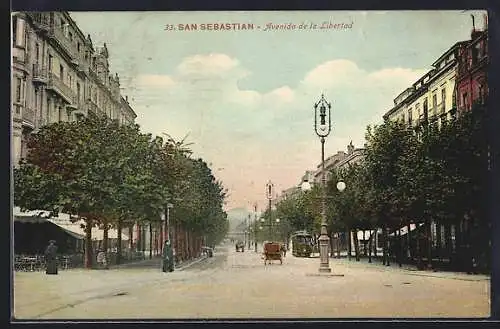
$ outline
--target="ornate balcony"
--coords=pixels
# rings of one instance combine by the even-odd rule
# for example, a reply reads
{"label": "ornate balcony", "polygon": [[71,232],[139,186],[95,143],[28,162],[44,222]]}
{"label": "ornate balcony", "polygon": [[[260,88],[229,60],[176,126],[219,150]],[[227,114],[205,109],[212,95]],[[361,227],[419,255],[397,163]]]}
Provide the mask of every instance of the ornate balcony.
{"label": "ornate balcony", "polygon": [[89,66],[88,60],[87,62],[83,56],[79,56],[78,58],[77,65],[77,70],[80,72],[84,73],[88,73],[90,64]]}
{"label": "ornate balcony", "polygon": [[33,64],[32,71],[32,79],[33,83],[38,84],[47,84],[48,79],[48,75],[47,70],[45,67],[39,64]]}
{"label": "ornate balcony", "polygon": [[50,24],[49,17],[47,13],[33,12],[29,12],[28,14],[31,18],[34,24],[35,28],[41,31],[48,32],[50,29]]}
{"label": "ornate balcony", "polygon": [[35,127],[35,112],[33,109],[26,107],[25,107],[22,112],[22,125],[29,128],[34,129]]}
{"label": "ornate balcony", "polygon": [[73,43],[69,40],[61,29],[57,27],[51,26],[53,27],[50,27],[49,37],[57,43],[73,60],[76,60],[78,56],[77,57],[78,52],[77,49]]}
{"label": "ornate balcony", "polygon": [[72,89],[68,86],[57,76],[53,73],[50,73],[49,76],[47,88],[49,90],[51,90],[57,94],[69,104],[71,104],[73,100],[74,93]]}

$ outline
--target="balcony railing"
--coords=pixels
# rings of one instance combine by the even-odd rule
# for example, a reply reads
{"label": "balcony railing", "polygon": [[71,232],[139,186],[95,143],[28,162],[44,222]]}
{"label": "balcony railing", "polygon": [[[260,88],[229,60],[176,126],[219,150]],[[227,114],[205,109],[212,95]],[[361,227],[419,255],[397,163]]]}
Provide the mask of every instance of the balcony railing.
{"label": "balcony railing", "polygon": [[80,55],[77,60],[77,65],[78,63],[77,69],[78,71],[83,72],[88,72],[89,70],[89,65],[88,60],[85,60],[84,56]]}
{"label": "balcony railing", "polygon": [[45,84],[47,83],[48,75],[47,69],[43,66],[39,64],[33,64],[32,71],[32,78],[34,83],[41,83]]}
{"label": "balcony railing", "polygon": [[26,125],[32,127],[30,128],[34,128],[35,124],[35,112],[33,109],[26,107],[25,107],[22,112],[22,119],[23,125]]}
{"label": "balcony railing", "polygon": [[28,13],[36,27],[41,29],[47,31],[50,29],[50,23],[48,15],[45,13],[35,12],[32,12]]}
{"label": "balcony railing", "polygon": [[77,58],[78,51],[74,44],[69,40],[61,29],[57,27],[52,26],[50,29],[50,37],[57,41],[61,46],[68,54],[70,56],[73,58]]}
{"label": "balcony railing", "polygon": [[47,88],[52,90],[61,96],[67,103],[71,103],[73,99],[74,93],[69,86],[68,86],[57,76],[53,73],[50,73],[49,76],[48,84]]}

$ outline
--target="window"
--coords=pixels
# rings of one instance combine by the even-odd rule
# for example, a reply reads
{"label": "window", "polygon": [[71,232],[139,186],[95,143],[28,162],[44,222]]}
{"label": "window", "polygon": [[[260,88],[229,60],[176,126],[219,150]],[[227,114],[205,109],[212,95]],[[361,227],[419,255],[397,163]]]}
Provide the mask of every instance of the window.
{"label": "window", "polygon": [[35,54],[36,58],[35,59],[35,63],[38,64],[39,60],[39,45],[40,44],[36,43],[35,48]]}
{"label": "window", "polygon": [[435,92],[432,97],[432,104],[433,110],[432,108],[433,115],[436,115],[437,111],[437,95]]}
{"label": "window", "polygon": [[20,103],[21,101],[21,91],[22,81],[20,77],[16,78],[16,93],[15,98],[16,102]]}
{"label": "window", "polygon": [[47,103],[46,120],[48,124],[50,122],[51,106],[51,100],[48,96],[47,99]]}
{"label": "window", "polygon": [[427,98],[425,98],[423,104],[423,112],[424,120],[427,120],[428,116],[428,102]]}
{"label": "window", "polygon": [[441,112],[443,113],[445,112],[446,104],[446,90],[444,87],[441,91]]}
{"label": "window", "polygon": [[445,226],[442,224],[441,223],[440,228],[441,246],[445,248],[446,248],[446,233]]}
{"label": "window", "polygon": [[73,35],[70,31],[68,34],[70,41],[73,41]]}
{"label": "window", "polygon": [[77,51],[80,52],[80,44],[81,43],[77,42]]}
{"label": "window", "polygon": [[13,25],[13,45],[16,45],[17,35],[17,17],[15,16],[14,15],[12,23]]}
{"label": "window", "polygon": [[480,83],[478,86],[478,96],[481,103],[482,104],[484,104],[484,88]]}
{"label": "window", "polygon": [[64,68],[61,64],[59,67],[59,74],[60,78],[64,83]]}
{"label": "window", "polygon": [[450,230],[450,234],[452,250],[454,253],[456,250],[456,238],[455,225],[451,225]]}
{"label": "window", "polygon": [[53,57],[50,53],[49,55],[49,59],[48,66],[49,72],[52,72]]}
{"label": "window", "polygon": [[38,91],[37,89],[36,89],[34,89],[34,105],[35,109],[38,109],[38,97],[39,99],[38,94],[39,96]]}
{"label": "window", "polygon": [[412,121],[412,109],[411,107],[408,111],[408,124],[411,126],[413,122]]}
{"label": "window", "polygon": [[471,61],[471,65],[475,65],[477,62],[479,54],[479,43],[472,47],[471,52],[471,57],[472,55]]}

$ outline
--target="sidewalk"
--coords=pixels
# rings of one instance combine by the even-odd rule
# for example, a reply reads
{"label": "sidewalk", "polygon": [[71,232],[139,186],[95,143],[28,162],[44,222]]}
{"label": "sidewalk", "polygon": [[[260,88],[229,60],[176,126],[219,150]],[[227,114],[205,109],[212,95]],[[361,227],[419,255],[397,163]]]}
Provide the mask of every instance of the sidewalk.
{"label": "sidewalk", "polygon": [[415,266],[402,264],[401,268],[397,263],[393,263],[389,266],[382,265],[382,262],[376,261],[369,263],[367,259],[361,259],[357,262],[354,257],[350,261],[346,258],[330,258],[330,264],[334,265],[337,264],[347,268],[366,268],[372,270],[387,272],[399,272],[408,275],[442,278],[467,281],[490,281],[490,275],[478,274],[469,274],[461,272],[418,270]]}
{"label": "sidewalk", "polygon": [[118,265],[105,270],[79,269],[71,269],[60,271],[58,275],[47,275],[43,272],[15,272],[13,281],[14,291],[14,306],[16,318],[35,317],[50,313],[61,308],[74,306],[89,300],[123,294],[130,288],[163,281],[173,281],[182,280],[187,275],[182,271],[193,265],[207,259],[203,257],[178,265],[173,273],[163,273],[158,265],[161,259],[157,258],[144,260],[137,262]]}

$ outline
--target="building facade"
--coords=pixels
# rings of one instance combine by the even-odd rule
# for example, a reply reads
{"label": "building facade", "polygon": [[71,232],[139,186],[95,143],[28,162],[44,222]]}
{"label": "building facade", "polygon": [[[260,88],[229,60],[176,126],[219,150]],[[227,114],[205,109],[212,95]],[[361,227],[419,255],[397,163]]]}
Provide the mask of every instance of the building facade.
{"label": "building facade", "polygon": [[487,73],[488,61],[488,35],[487,16],[485,16],[483,30],[477,30],[474,24],[471,34],[471,39],[465,46],[460,49],[458,61],[457,74],[457,106],[459,113],[465,111],[471,110],[473,104],[477,102],[484,103],[488,95]]}
{"label": "building facade", "polygon": [[85,36],[68,12],[17,12],[12,14],[12,81],[11,85],[12,99],[11,115],[12,119],[12,161],[15,166],[26,154],[26,145],[29,134],[44,125],[62,121],[75,121],[91,112],[118,120],[123,124],[135,122],[136,115],[127,100],[120,93],[120,83],[118,75],[110,74],[108,50],[105,43],[102,47],[94,47],[90,35]]}
{"label": "building facade", "polygon": [[[324,163],[326,174],[326,179],[328,180],[330,175],[330,171],[334,170],[337,168],[337,164],[341,161],[347,158],[348,154],[343,151],[338,151],[337,153],[330,156],[326,159],[325,160],[325,165]],[[322,165],[323,164],[319,163],[314,173],[313,184],[322,184]]]}
{"label": "building facade", "polygon": [[350,166],[354,165],[359,164],[363,161],[364,157],[364,148],[355,148],[351,140],[351,142],[347,147],[347,156],[343,159],[338,162],[336,166],[336,170],[342,169],[346,169]]}
{"label": "building facade", "polygon": [[411,86],[405,90],[394,99],[394,107],[383,116],[384,120],[399,121],[404,123],[413,128],[417,128],[429,124],[436,124],[441,125],[443,121],[448,120],[454,117],[456,113],[455,91],[456,83],[456,73],[458,65],[458,59],[460,51],[467,44],[467,40],[456,43],[438,58],[432,65],[432,69],[419,79]]}

